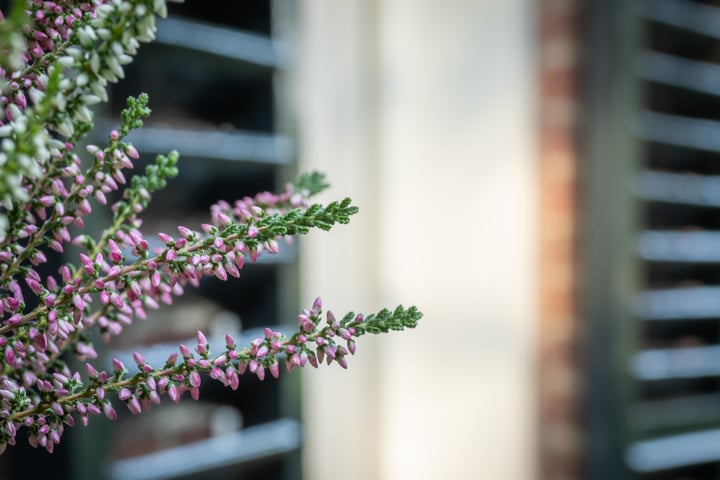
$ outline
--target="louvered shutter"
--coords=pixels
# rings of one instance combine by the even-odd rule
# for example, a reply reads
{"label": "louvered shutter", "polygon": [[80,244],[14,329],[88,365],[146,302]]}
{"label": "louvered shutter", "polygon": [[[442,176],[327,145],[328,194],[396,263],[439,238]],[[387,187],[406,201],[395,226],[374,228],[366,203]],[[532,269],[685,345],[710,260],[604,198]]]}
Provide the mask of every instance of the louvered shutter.
{"label": "louvered shutter", "polygon": [[641,2],[609,2],[591,7],[590,52],[587,69],[587,120],[583,132],[587,157],[579,197],[588,206],[579,261],[584,279],[583,309],[589,323],[584,341],[587,353],[588,471],[590,478],[693,479],[719,478],[720,472],[720,5],[684,0],[658,0]]}

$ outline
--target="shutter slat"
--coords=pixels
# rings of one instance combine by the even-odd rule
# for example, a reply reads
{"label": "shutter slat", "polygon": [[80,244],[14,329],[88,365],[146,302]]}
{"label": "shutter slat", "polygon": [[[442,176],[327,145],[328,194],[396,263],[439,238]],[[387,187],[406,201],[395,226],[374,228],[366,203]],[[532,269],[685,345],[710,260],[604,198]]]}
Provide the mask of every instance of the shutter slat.
{"label": "shutter slat", "polygon": [[635,378],[642,381],[650,381],[720,376],[720,345],[710,346],[647,350],[636,353],[631,360],[631,371]]}
{"label": "shutter slat", "polygon": [[693,174],[660,172],[656,171],[644,171],[637,180],[636,193],[641,199],[649,201],[690,205],[705,207],[720,207],[720,176],[709,176]]}
{"label": "shutter slat", "polygon": [[183,48],[206,54],[223,57],[228,60],[246,62],[269,68],[281,68],[282,66],[275,44],[270,38],[233,29],[209,25],[185,19],[168,18],[158,22],[157,43]]}
{"label": "shutter slat", "polygon": [[709,5],[683,0],[653,0],[645,2],[644,16],[648,19],[680,29],[714,38],[720,39],[720,8]]}
{"label": "shutter slat", "polygon": [[646,51],[640,57],[638,70],[639,76],[645,80],[677,87],[715,96],[720,96],[720,65],[710,63],[691,60],[678,56],[654,51]]}
{"label": "shutter slat", "polygon": [[294,149],[292,141],[285,137],[268,133],[241,132],[237,131],[230,132],[195,130],[155,126],[148,126],[132,133],[129,138],[139,150],[152,153],[163,153],[173,149],[180,151],[183,156],[210,159],[255,162],[276,165],[285,165],[292,161]]}
{"label": "shutter slat", "polygon": [[704,286],[700,287],[692,287],[651,290],[639,293],[635,302],[635,313],[641,320],[670,320],[693,319],[720,318],[720,286]]}
{"label": "shutter slat", "polygon": [[645,111],[639,117],[637,132],[640,139],[645,141],[711,152],[720,153],[720,121]]}
{"label": "shutter slat", "polygon": [[642,233],[638,241],[638,253],[643,260],[659,262],[706,263],[720,263],[720,231],[681,232],[675,231],[647,231]]}
{"label": "shutter slat", "polygon": [[110,468],[112,479],[123,480],[127,479],[142,480],[165,480],[188,478],[200,473],[207,475],[219,470],[233,468],[233,472],[241,471],[241,465],[297,450],[301,442],[301,430],[298,422],[290,419],[281,419],[263,425],[169,449],[116,462]]}
{"label": "shutter slat", "polygon": [[658,438],[634,443],[629,447],[626,459],[631,468],[640,472],[655,472],[668,469],[682,467],[702,463],[720,461],[720,429],[711,430]]}

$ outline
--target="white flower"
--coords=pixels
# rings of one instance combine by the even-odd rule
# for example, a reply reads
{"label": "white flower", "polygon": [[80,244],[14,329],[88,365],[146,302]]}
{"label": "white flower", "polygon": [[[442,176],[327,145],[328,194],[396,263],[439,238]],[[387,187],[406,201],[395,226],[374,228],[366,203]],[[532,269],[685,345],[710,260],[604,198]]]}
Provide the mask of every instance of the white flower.
{"label": "white flower", "polygon": [[86,47],[92,47],[98,39],[94,29],[87,25],[78,29],[77,31],[79,39],[82,45]]}
{"label": "white flower", "polygon": [[66,67],[71,67],[73,66],[75,62],[75,58],[71,56],[62,56],[58,58],[58,62],[61,66]]}
{"label": "white flower", "polygon": [[68,138],[73,136],[74,131],[74,127],[69,117],[65,116],[61,122],[55,125],[56,131],[62,135]]}
{"label": "white flower", "polygon": [[76,85],[81,88],[87,85],[88,84],[89,78],[87,74],[85,73],[80,73],[76,78]]}
{"label": "white flower", "polygon": [[73,117],[83,122],[90,123],[93,117],[92,113],[85,105],[81,105],[77,110]]}
{"label": "white flower", "polygon": [[28,93],[33,103],[37,105],[37,104],[41,103],[44,97],[45,97],[45,93],[33,87],[33,88],[30,89]]}
{"label": "white flower", "polygon": [[124,78],[124,71],[117,58],[112,56],[110,56],[107,61],[110,68],[115,75],[116,76],[120,78]]}
{"label": "white flower", "polygon": [[90,94],[86,94],[81,97],[82,102],[86,105],[93,105],[98,103],[102,101],[101,100],[98,96]]}

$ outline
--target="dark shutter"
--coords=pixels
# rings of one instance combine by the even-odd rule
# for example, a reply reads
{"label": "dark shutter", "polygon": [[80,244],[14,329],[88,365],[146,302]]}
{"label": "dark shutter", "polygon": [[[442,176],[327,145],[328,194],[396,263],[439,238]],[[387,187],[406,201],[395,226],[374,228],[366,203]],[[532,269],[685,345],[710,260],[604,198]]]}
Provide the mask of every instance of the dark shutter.
{"label": "dark shutter", "polygon": [[720,477],[720,8],[717,3],[682,0],[656,0],[641,2],[599,2],[589,9],[590,47],[587,62],[587,121],[583,129],[587,155],[579,198],[588,206],[579,260],[585,279],[583,310],[589,323],[585,340],[587,359],[589,445],[587,450],[589,478],[671,479],[707,479]]}

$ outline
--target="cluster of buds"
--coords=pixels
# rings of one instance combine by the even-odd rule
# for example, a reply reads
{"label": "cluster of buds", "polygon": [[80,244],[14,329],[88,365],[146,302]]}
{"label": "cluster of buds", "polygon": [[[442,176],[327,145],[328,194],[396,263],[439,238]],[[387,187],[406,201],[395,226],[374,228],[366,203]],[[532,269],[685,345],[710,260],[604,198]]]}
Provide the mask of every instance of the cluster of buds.
{"label": "cluster of buds", "polygon": [[[86,424],[94,414],[116,419],[116,407],[123,404],[136,415],[167,397],[177,403],[186,391],[194,400],[200,396],[203,374],[235,390],[243,374],[278,377],[283,360],[288,371],[310,364],[335,363],[346,369],[348,356],[355,353],[357,336],[415,327],[422,314],[412,306],[365,316],[349,313],[341,319],[324,310],[320,299],[299,314],[297,332],[289,336],[266,328],[263,336],[242,347],[228,334],[223,348],[213,354],[204,333],[198,332],[195,346],[182,345],[163,365],[150,365],[139,352],[132,355],[138,371],[132,374],[118,358],[106,367],[98,363],[93,331],[107,341],[138,318],[146,318],[146,310],[160,308],[209,275],[224,281],[239,275],[247,260],[254,262],[261,255],[278,253],[283,242],[316,228],[327,230],[358,212],[349,199],[323,205],[311,203],[310,197],[327,186],[319,173],[304,175],[279,194],[266,192],[232,202],[219,202],[210,209],[209,222],[198,227],[178,225],[177,232],[157,233],[157,239],[144,237],[141,217],[153,195],[177,174],[178,153],[159,156],[128,183],[126,174],[140,154],[125,138],[149,115],[146,95],[128,99],[119,128],[109,133],[106,145],[87,145],[83,152],[75,148],[92,128],[91,104],[107,100],[107,84],[123,77],[123,66],[132,60],[140,42],[153,40],[155,15],[166,15],[165,0],[61,1],[21,0],[0,25],[0,208],[0,453],[15,443],[18,431],[25,428],[30,444],[52,452],[67,425]],[[109,207],[112,220],[98,237],[83,233],[85,217],[97,208]],[[62,255],[64,263],[54,272],[48,268],[48,257]],[[80,371],[69,367],[66,353],[86,364]],[[68,254],[70,243],[78,253]],[[121,199],[107,206],[111,197]]]}
{"label": "cluster of buds", "polygon": [[[48,190],[48,178],[56,179],[59,172],[71,167],[78,159],[73,152],[74,145],[86,135],[93,126],[91,106],[108,98],[107,85],[124,77],[124,65],[131,62],[141,43],[155,39],[155,17],[167,15],[166,0],[62,1],[27,0],[14,2],[14,7],[0,29],[0,51],[6,51],[0,65],[0,163],[4,165],[7,174],[0,176],[0,201],[7,210],[13,210],[17,202],[23,203],[35,198],[25,182],[31,178],[38,184],[35,190]],[[0,239],[10,225],[6,214],[0,214]],[[121,137],[129,133],[120,131]]]}

